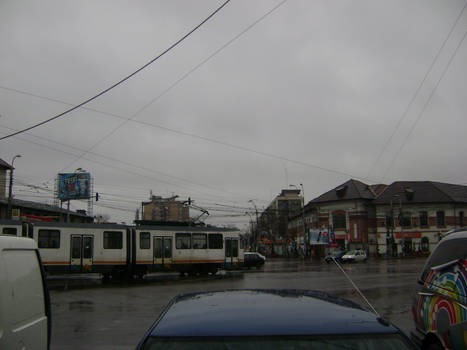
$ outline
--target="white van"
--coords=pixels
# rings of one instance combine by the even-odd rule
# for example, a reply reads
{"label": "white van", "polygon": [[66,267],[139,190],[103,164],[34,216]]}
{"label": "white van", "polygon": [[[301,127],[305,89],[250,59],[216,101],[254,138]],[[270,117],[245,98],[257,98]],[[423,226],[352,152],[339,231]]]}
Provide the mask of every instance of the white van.
{"label": "white van", "polygon": [[0,236],[0,350],[33,349],[44,350],[49,349],[50,335],[50,304],[49,295],[46,287],[44,273],[41,263],[39,252],[35,241],[31,239],[11,236]]}

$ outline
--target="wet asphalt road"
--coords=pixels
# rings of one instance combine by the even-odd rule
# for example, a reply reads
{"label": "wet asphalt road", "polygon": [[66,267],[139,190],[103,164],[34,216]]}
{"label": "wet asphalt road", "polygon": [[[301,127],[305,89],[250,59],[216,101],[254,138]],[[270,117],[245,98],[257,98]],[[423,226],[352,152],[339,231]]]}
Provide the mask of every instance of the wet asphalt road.
{"label": "wet asphalt road", "polygon": [[[330,264],[297,260],[273,260],[269,259],[263,269],[229,273],[221,272],[213,277],[187,277],[179,278],[176,274],[154,275],[147,281],[132,283],[111,283],[103,286],[99,279],[94,278],[70,281],[56,280],[51,281],[52,325],[52,338],[51,349],[102,349],[134,349],[138,342],[157,317],[160,312],[174,295],[190,292],[248,288],[279,288],[320,290],[355,301],[364,306],[364,301],[355,291],[350,283],[334,264]],[[417,279],[425,261],[422,257],[402,260],[370,260],[364,263],[342,265],[345,270],[380,314],[408,333],[412,327],[411,302]]]}

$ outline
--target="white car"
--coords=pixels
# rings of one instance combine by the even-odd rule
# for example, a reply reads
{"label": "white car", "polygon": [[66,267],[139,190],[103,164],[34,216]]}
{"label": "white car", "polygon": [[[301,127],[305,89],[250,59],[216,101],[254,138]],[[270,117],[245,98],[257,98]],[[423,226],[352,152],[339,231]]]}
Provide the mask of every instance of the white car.
{"label": "white car", "polygon": [[353,262],[366,261],[367,259],[367,255],[365,251],[361,250],[354,250],[348,252],[344,255],[342,257],[342,261],[345,262]]}

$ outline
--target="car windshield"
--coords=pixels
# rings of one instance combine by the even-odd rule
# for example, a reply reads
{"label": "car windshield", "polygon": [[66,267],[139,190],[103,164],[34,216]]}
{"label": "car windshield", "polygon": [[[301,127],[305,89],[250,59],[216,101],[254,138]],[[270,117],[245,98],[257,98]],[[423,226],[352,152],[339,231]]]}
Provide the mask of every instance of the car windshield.
{"label": "car windshield", "polygon": [[312,337],[220,337],[205,338],[203,337],[175,338],[165,338],[151,337],[144,345],[142,349],[147,350],[156,350],[160,349],[169,350],[173,349],[182,350],[202,349],[217,350],[226,349],[233,350],[274,349],[311,349],[330,350],[347,349],[351,350],[355,349],[376,350],[395,350],[414,349],[401,336],[396,334],[390,335],[372,335],[364,334],[345,337],[333,335]]}

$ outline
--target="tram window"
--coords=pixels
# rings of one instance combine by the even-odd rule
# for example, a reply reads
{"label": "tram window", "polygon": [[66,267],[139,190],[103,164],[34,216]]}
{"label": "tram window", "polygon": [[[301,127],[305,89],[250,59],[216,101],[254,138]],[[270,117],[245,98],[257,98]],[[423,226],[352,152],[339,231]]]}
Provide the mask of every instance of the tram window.
{"label": "tram window", "polygon": [[60,231],[58,230],[49,230],[43,229],[38,231],[38,247],[41,248],[51,248],[56,249],[60,248]]}
{"label": "tram window", "polygon": [[192,238],[193,242],[193,248],[196,249],[207,249],[207,235],[205,234],[193,234]]}
{"label": "tram window", "polygon": [[191,249],[191,234],[189,233],[176,233],[176,248],[179,249]]}
{"label": "tram window", "polygon": [[5,227],[2,229],[2,233],[6,235],[15,235],[16,237],[17,233],[17,229],[13,227]]}
{"label": "tram window", "polygon": [[141,232],[140,235],[140,249],[150,249],[150,233],[148,232]]}
{"label": "tram window", "polygon": [[116,231],[104,231],[104,249],[122,249],[122,232]]}
{"label": "tram window", "polygon": [[222,234],[209,234],[209,248],[212,249],[223,249],[223,238]]}

